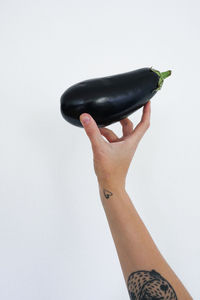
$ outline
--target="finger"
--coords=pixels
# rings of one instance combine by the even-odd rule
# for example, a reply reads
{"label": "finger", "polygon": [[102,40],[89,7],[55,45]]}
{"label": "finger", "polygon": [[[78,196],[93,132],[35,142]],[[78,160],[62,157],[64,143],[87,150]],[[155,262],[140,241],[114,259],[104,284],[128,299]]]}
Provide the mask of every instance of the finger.
{"label": "finger", "polygon": [[123,137],[125,137],[131,134],[133,130],[133,124],[131,120],[127,118],[123,118],[125,119],[120,120],[120,122],[122,126]]}
{"label": "finger", "polygon": [[102,135],[110,142],[115,142],[119,140],[118,136],[111,130],[107,128],[101,128],[99,129]]}
{"label": "finger", "polygon": [[104,139],[102,137],[99,129],[95,121],[90,114],[86,113],[82,113],[79,117],[80,121],[82,124],[88,137],[89,137],[91,143],[93,147],[97,146],[97,147],[101,145],[99,144],[105,143]]}
{"label": "finger", "polygon": [[145,132],[146,132],[150,125],[150,118],[151,110],[150,101],[148,101],[143,108],[143,112],[142,117],[140,122],[136,127],[133,132],[134,135],[138,137],[138,139],[141,139]]}
{"label": "finger", "polygon": [[129,140],[133,140],[134,143],[136,139],[139,143],[140,140],[143,136],[145,132],[146,132],[150,125],[151,106],[150,104],[151,104],[149,100],[144,106],[143,108],[143,112],[141,120],[137,126],[135,128],[130,136]]}

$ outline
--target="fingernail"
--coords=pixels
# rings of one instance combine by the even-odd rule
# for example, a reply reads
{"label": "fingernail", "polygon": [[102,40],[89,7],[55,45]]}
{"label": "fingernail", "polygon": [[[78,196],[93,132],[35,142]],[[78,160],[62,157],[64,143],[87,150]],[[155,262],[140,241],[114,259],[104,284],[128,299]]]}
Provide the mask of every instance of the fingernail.
{"label": "fingernail", "polygon": [[81,119],[83,123],[84,124],[88,124],[90,120],[91,119],[87,116],[83,117]]}

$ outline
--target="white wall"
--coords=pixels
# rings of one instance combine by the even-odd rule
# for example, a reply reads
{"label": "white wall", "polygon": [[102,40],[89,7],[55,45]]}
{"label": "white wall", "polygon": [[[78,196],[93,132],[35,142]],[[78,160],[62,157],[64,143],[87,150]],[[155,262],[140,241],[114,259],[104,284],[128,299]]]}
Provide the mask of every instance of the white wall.
{"label": "white wall", "polygon": [[[200,104],[199,94],[200,42],[199,1],[143,1],[105,1],[64,1],[58,0],[30,1],[20,0],[16,1],[0,0],[0,99],[1,103],[0,116],[0,282],[0,299],[8,300],[51,300],[76,299],[115,300],[128,299],[128,294],[114,245],[100,200],[97,182],[93,168],[92,153],[90,143],[83,129],[73,126],[65,121],[60,114],[60,96],[69,86],[82,80],[121,73],[143,67],[153,67],[162,71],[172,68],[172,76],[166,80],[161,91],[152,99],[151,127],[141,142],[130,167],[127,179],[127,191],[158,246],[170,265],[195,299],[199,299],[199,286],[200,268],[199,264],[200,244],[199,237],[200,217],[199,177],[200,157],[199,127]],[[135,124],[139,121],[141,114],[141,109],[129,117]],[[121,136],[121,128],[119,122],[108,126]]]}

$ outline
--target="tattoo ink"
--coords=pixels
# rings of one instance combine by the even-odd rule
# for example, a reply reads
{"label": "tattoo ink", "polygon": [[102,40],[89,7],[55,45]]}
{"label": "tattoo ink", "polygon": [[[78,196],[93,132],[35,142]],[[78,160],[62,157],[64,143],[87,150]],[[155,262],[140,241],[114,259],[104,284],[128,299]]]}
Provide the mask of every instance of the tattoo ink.
{"label": "tattoo ink", "polygon": [[131,300],[157,300],[161,299],[166,300],[178,300],[176,294],[174,290],[168,281],[162,277],[159,273],[154,270],[149,271],[145,271],[141,270],[143,271],[139,271],[131,273],[128,278],[127,283],[128,290],[130,297]]}
{"label": "tattoo ink", "polygon": [[105,198],[108,198],[106,199],[111,198],[109,197],[113,195],[112,192],[109,191],[105,189],[103,189],[103,191]]}

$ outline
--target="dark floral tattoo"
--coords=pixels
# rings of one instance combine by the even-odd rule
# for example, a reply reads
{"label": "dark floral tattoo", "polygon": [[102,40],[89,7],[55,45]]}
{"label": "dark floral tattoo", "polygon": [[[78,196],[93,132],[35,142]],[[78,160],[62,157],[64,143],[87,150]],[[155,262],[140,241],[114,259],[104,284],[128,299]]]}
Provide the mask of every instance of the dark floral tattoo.
{"label": "dark floral tattoo", "polygon": [[106,199],[111,198],[109,197],[113,195],[112,192],[109,191],[105,189],[103,189],[103,191],[105,198],[108,198]]}
{"label": "dark floral tattoo", "polygon": [[141,271],[134,272],[130,274],[128,278],[127,283],[128,290],[130,297],[131,300],[157,300],[161,299],[164,300],[177,300],[177,298],[176,294],[174,290],[168,281],[162,277],[159,273],[154,270],[149,271],[145,271],[141,270]]}

